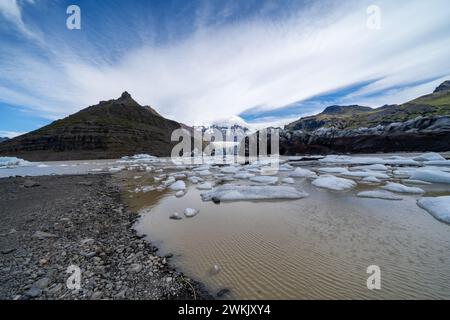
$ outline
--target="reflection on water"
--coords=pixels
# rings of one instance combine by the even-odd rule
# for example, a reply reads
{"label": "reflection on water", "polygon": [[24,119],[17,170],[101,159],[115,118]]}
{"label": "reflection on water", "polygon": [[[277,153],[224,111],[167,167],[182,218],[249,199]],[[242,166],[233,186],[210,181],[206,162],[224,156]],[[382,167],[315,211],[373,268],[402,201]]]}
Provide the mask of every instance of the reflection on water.
{"label": "reflection on water", "polygon": [[[291,201],[237,202],[216,204],[201,201],[200,192],[193,185],[189,185],[187,193],[183,198],[176,198],[173,192],[152,192],[139,196],[130,195],[128,199],[135,209],[144,208],[142,217],[136,228],[159,246],[164,253],[174,253],[173,261],[180,270],[203,282],[213,294],[224,288],[231,290],[227,298],[260,299],[357,299],[450,298],[450,226],[438,221],[416,205],[417,196],[406,195],[402,201],[393,201],[357,198],[356,193],[373,187],[360,187],[347,193],[333,192],[315,188],[306,179],[297,179],[296,187],[309,193],[309,198]],[[381,267],[382,290],[369,291],[366,286],[367,276],[366,270],[369,265],[377,265]],[[168,219],[175,212],[181,213],[188,207],[199,209],[200,213],[194,218],[177,221]],[[449,194],[448,186],[423,186],[428,191]],[[217,264],[221,270],[215,275],[210,271]]]}

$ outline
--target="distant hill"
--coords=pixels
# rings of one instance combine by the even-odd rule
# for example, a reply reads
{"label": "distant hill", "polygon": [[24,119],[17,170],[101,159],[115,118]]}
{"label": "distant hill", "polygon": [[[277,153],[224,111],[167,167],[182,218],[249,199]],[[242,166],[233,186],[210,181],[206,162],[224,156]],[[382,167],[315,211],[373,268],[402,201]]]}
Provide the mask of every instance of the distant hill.
{"label": "distant hill", "polygon": [[9,139],[10,138],[4,137],[0,137],[0,143]]}
{"label": "distant hill", "polygon": [[354,105],[350,106],[332,106],[325,109],[322,113],[312,116],[302,118],[287,125],[285,129],[292,131],[300,130],[309,131],[313,131],[322,128],[351,129],[365,127],[373,127],[379,125],[386,125],[398,122],[402,122],[413,119],[419,116],[427,117],[431,116],[450,115],[450,81],[447,81],[442,84],[431,94],[426,95],[400,105],[388,105],[374,109],[367,107]]}
{"label": "distant hill", "polygon": [[118,100],[101,101],[98,105],[91,106],[61,120],[57,120],[50,124],[37,130],[4,142],[0,146],[0,155],[14,155],[32,161],[98,159],[115,158],[138,153],[146,153],[157,156],[169,156],[174,144],[170,140],[173,130],[186,126],[175,121],[169,120],[158,114],[155,110],[148,106],[141,106],[125,91]]}

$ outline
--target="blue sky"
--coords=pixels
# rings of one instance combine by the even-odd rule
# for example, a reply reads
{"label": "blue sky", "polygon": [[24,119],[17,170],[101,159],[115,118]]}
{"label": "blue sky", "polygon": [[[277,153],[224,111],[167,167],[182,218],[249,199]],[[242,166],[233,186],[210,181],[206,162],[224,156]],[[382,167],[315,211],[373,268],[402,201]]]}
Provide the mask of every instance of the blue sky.
{"label": "blue sky", "polygon": [[[35,129],[100,101],[117,97],[126,89],[141,104],[151,105],[164,116],[192,125],[207,124],[219,119],[238,115],[247,121],[259,125],[285,124],[302,116],[322,111],[326,106],[334,104],[360,104],[375,107],[390,103],[400,103],[430,92],[443,80],[450,78],[450,7],[447,0],[349,1],[206,0],[202,1],[180,0],[143,0],[73,1],[51,0],[0,0],[0,135],[12,136]],[[73,3],[81,8],[81,30],[67,30],[66,25],[66,8]],[[380,29],[372,30],[367,27],[367,8],[374,4],[381,8]]]}

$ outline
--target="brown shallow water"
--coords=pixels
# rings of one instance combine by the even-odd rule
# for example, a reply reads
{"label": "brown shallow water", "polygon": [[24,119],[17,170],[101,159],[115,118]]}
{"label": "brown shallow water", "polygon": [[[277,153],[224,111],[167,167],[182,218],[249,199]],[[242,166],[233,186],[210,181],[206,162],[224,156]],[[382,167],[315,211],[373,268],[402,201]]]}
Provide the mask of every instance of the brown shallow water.
{"label": "brown shallow water", "polygon": [[[357,198],[356,193],[363,190],[375,188],[363,186],[348,192],[332,192],[314,187],[306,179],[296,179],[296,187],[309,193],[309,198],[290,201],[238,202],[216,204],[201,201],[200,194],[205,191],[196,190],[195,185],[189,184],[187,195],[177,199],[171,191],[149,193],[129,198],[131,206],[136,210],[141,208],[142,217],[136,227],[139,232],[149,235],[149,239],[160,247],[162,254],[173,253],[173,263],[183,272],[203,282],[212,294],[226,287],[231,291],[225,298],[260,299],[450,299],[450,225],[439,222],[415,204],[419,196],[405,195],[403,201],[393,201]],[[369,265],[378,265],[381,269],[381,290],[368,290],[366,286],[367,275],[366,270]],[[168,219],[173,212],[182,213],[186,207],[199,209],[200,213],[193,218],[177,221]],[[449,193],[448,186],[424,186],[431,193]],[[215,264],[220,266],[220,273],[213,275],[210,270]]]}

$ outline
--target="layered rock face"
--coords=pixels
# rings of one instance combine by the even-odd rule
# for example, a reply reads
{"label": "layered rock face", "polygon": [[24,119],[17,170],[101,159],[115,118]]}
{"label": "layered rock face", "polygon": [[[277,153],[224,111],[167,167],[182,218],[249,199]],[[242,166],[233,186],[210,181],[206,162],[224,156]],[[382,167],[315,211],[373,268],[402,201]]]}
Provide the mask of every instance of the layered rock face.
{"label": "layered rock face", "polygon": [[9,155],[16,156],[32,161],[61,160],[103,159],[115,158],[138,153],[146,153],[158,156],[169,156],[174,144],[170,141],[172,132],[182,126],[180,123],[163,118],[156,111],[149,107],[140,105],[125,91],[120,98],[115,100],[103,101],[97,105],[89,107],[64,119],[56,121],[49,125],[37,130],[10,140],[0,144],[0,155],[5,156]]}
{"label": "layered rock face", "polygon": [[321,128],[312,132],[300,131],[291,131],[285,130],[281,131],[280,144],[280,153],[287,155],[308,153],[313,154],[348,153],[365,153],[388,152],[411,151],[437,151],[442,152],[450,150],[450,116],[437,116],[435,117],[420,117],[400,123],[393,123],[386,126],[380,125],[370,128],[362,128],[341,130],[334,128]]}
{"label": "layered rock face", "polygon": [[411,151],[450,151],[450,81],[445,81],[432,94],[426,95],[401,105],[388,105],[375,109],[359,106],[330,106],[318,115],[302,118],[288,125],[281,131],[280,144],[280,152],[285,155],[311,153],[365,153]]}

